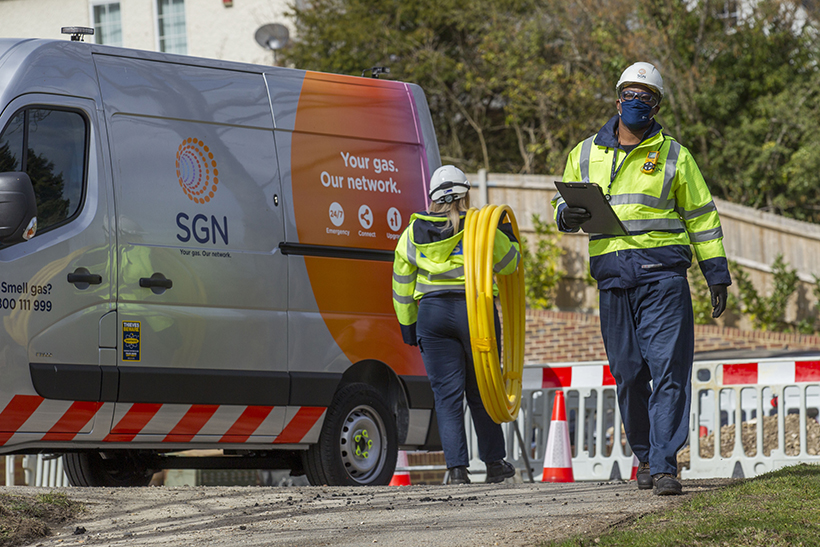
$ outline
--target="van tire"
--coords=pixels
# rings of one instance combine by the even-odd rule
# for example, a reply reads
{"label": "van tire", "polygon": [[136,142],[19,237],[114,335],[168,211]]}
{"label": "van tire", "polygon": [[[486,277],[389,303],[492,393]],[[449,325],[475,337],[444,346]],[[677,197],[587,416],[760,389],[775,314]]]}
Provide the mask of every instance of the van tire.
{"label": "van tire", "polygon": [[397,429],[395,418],[381,394],[369,385],[362,383],[356,383],[345,386],[337,392],[326,414],[318,442],[303,453],[303,463],[306,476],[312,485],[344,486],[387,485],[392,478],[396,465],[398,450]]}
{"label": "van tire", "polygon": [[102,453],[94,452],[64,453],[63,458],[64,470],[72,486],[87,487],[142,487],[148,485],[152,477],[145,466],[141,465],[137,459],[126,451],[118,451],[116,452],[106,452],[104,458]]}

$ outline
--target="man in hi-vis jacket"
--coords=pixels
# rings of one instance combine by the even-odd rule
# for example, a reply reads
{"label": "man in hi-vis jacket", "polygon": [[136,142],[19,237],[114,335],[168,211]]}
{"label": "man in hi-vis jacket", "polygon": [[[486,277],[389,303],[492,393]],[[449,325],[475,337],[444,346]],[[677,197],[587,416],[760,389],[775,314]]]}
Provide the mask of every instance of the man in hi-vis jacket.
{"label": "man in hi-vis jacket", "polygon": [[[625,69],[616,86],[618,112],[595,135],[578,144],[569,155],[563,178],[564,182],[586,181],[598,183],[629,235],[589,234],[590,270],[599,287],[601,329],[611,371],[617,383],[618,400],[627,438],[639,461],[637,480],[639,489],[653,489],[657,495],[674,495],[683,493],[677,477],[677,452],[687,442],[694,346],[694,323],[692,305],[686,273],[691,264],[693,250],[710,289],[714,317],[720,316],[726,307],[727,286],[731,284],[719,217],[711,195],[691,153],[663,131],[655,118],[664,94],[663,80],[656,66],[641,61]],[[576,232],[592,216],[585,208],[569,207],[559,193],[552,202],[560,231]]]}

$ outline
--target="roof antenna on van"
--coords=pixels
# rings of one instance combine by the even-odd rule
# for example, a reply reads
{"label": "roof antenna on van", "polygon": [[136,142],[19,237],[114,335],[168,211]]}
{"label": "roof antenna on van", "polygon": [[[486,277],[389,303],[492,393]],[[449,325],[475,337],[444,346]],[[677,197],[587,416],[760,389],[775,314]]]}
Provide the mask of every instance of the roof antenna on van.
{"label": "roof antenna on van", "polygon": [[381,67],[377,66],[367,69],[365,69],[360,76],[365,77],[366,73],[369,72],[371,73],[371,77],[378,79],[380,74],[390,74],[390,67]]}
{"label": "roof antenna on van", "polygon": [[61,34],[71,34],[71,41],[78,41],[82,42],[84,35],[94,35],[94,28],[75,26],[77,27],[61,27]]}

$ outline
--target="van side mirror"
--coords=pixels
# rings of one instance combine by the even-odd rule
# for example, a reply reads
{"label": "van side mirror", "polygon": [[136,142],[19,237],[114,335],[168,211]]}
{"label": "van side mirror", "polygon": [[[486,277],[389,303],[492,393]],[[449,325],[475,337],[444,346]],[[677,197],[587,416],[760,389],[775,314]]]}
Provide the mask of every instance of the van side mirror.
{"label": "van side mirror", "polygon": [[32,183],[28,175],[23,172],[5,172],[0,174],[0,244],[11,244],[21,242],[30,239],[36,231],[36,225],[37,205]]}

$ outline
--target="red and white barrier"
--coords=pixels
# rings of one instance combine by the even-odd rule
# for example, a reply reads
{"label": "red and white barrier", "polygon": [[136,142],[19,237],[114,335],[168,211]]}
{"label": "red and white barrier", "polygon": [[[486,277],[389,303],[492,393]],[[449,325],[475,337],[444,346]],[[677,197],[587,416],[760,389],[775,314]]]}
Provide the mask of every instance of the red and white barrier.
{"label": "red and white barrier", "polygon": [[[756,384],[785,384],[811,382],[815,383],[820,382],[820,360],[800,361],[785,361],[778,360],[752,363],[722,364],[723,385]],[[607,364],[582,364],[568,366],[549,366],[525,369],[523,379],[523,390],[570,388],[583,388],[609,386],[615,386],[616,382]]]}
{"label": "red and white barrier", "polygon": [[615,386],[615,381],[610,372],[608,364],[599,364],[582,364],[570,366],[549,366],[533,368],[525,368],[522,381],[523,390],[582,388],[592,388],[606,386]]}
{"label": "red and white barrier", "polygon": [[[820,407],[820,354],[796,359],[773,359],[721,361],[696,361],[693,368],[690,424],[691,466],[682,470],[682,478],[706,478],[739,476],[752,477],[784,466],[800,463],[820,463],[820,455],[808,453],[811,443],[807,436],[806,421],[815,419],[815,413]],[[526,448],[530,459],[538,461],[547,457],[548,431],[552,430],[549,405],[552,393],[564,391],[570,440],[578,448],[571,462],[574,480],[604,480],[634,477],[636,469],[633,455],[627,448],[616,398],[616,385],[606,361],[554,365],[526,365],[524,369],[521,413],[518,420],[526,445],[518,442],[512,425],[504,425],[508,458],[521,470],[527,465],[520,453]],[[739,434],[728,457],[700,458],[697,448],[706,436],[716,433],[715,445],[719,447],[720,423],[726,424],[757,423],[753,430],[757,444],[752,456],[746,456]],[[770,453],[762,448],[763,425],[756,417],[766,416],[768,421],[776,414],[778,446]],[[800,425],[799,438],[789,441],[789,450],[785,450],[785,415],[798,413]],[[483,468],[477,456],[477,445],[471,436],[471,468]],[[799,442],[799,449],[790,448]]]}
{"label": "red and white barrier", "polygon": [[760,384],[772,384],[777,385],[810,382],[820,382],[820,361],[780,361],[753,363],[726,364],[722,365],[723,385]]}

